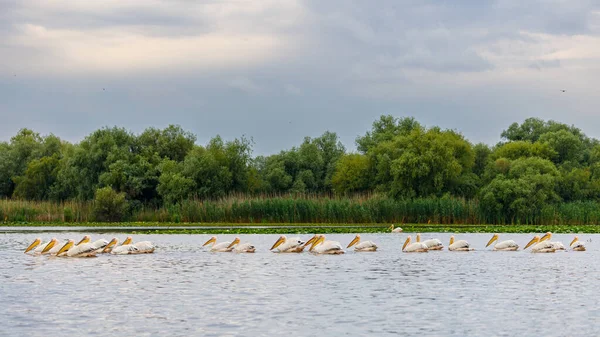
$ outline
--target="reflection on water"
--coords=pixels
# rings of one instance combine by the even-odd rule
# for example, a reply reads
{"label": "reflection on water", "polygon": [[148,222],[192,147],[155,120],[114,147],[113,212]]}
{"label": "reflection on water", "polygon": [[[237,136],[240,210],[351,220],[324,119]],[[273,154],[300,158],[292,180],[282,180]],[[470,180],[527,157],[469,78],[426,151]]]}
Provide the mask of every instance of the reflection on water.
{"label": "reflection on water", "polygon": [[[158,247],[155,254],[127,256],[104,256],[86,259],[64,259],[28,256],[21,252],[38,236],[79,239],[81,233],[23,234],[0,234],[0,335],[23,336],[61,335],[70,336],[88,335],[101,336],[119,335],[153,336],[166,333],[170,335],[239,336],[336,334],[362,336],[368,335],[485,336],[556,336],[571,335],[566,329],[573,326],[580,334],[599,335],[600,301],[596,291],[600,277],[598,265],[600,235],[578,235],[582,241],[590,240],[587,252],[564,252],[552,254],[532,254],[528,251],[492,252],[484,249],[490,234],[459,234],[456,239],[467,239],[478,251],[466,253],[444,251],[421,254],[407,254],[399,252],[406,234],[362,234],[363,240],[374,240],[381,248],[376,253],[349,253],[339,256],[315,256],[308,254],[275,254],[267,251],[278,235],[243,235],[241,241],[254,243],[258,249],[256,254],[210,253],[200,247],[209,235],[136,235],[134,240],[152,240]],[[504,234],[501,239],[514,239],[522,248],[532,235]],[[327,235],[328,239],[339,240],[346,247],[354,235]],[[573,235],[554,235],[553,240],[569,244]],[[438,237],[447,245],[450,234],[426,234],[423,238]],[[233,236],[219,235],[218,240],[231,240]],[[113,235],[104,233],[103,238],[110,239]]]}

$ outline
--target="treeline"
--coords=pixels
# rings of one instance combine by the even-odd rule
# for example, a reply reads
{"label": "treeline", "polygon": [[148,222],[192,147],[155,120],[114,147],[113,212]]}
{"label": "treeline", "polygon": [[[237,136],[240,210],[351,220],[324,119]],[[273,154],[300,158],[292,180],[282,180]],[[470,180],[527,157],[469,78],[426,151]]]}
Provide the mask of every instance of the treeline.
{"label": "treeline", "polygon": [[[600,195],[600,143],[574,126],[532,118],[510,125],[501,135],[502,141],[495,145],[473,144],[456,131],[424,126],[414,119],[383,116],[373,123],[371,130],[356,139],[357,153],[348,153],[335,133],[327,132],[316,138],[307,137],[297,146],[269,156],[252,156],[252,140],[243,138],[226,141],[217,136],[204,145],[196,144],[196,136],[176,125],[161,129],[150,128],[138,135],[117,127],[97,130],[75,145],[51,135],[43,136],[25,128],[7,142],[0,143],[0,197],[5,199],[0,212],[7,221],[31,221],[25,214],[39,214],[43,207],[54,209],[50,221],[96,221],[142,220],[153,221],[300,222],[368,222],[421,221],[426,217],[431,221],[447,223],[541,223],[571,221],[578,223],[593,222]],[[449,202],[457,215],[437,206],[413,212],[424,204],[441,205]],[[384,213],[379,205],[388,205]],[[308,209],[304,214],[298,207]]]}

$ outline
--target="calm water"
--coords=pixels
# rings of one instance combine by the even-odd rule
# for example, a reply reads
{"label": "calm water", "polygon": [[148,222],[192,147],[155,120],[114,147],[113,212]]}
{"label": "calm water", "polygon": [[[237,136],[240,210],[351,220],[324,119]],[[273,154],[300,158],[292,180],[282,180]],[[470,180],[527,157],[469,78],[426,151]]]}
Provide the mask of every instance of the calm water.
{"label": "calm water", "polygon": [[[81,233],[36,233],[0,233],[0,336],[88,335],[93,336],[155,336],[161,333],[171,336],[195,335],[212,336],[341,335],[345,336],[386,335],[457,336],[570,336],[574,330],[583,335],[600,335],[599,256],[600,235],[579,235],[589,251],[548,254],[532,254],[528,251],[494,252],[483,250],[490,234],[464,234],[456,238],[468,240],[478,251],[466,253],[442,251],[423,254],[407,254],[399,252],[406,234],[363,234],[362,238],[377,242],[381,250],[374,253],[348,253],[341,256],[315,256],[308,254],[275,254],[267,251],[278,235],[243,235],[241,241],[254,243],[259,251],[254,254],[210,253],[201,248],[208,235],[135,235],[134,241],[151,240],[159,247],[154,254],[131,256],[104,256],[86,259],[62,259],[23,255],[23,249],[39,235],[46,241],[51,237],[80,239]],[[500,234],[500,240],[513,239],[523,247],[532,235]],[[346,246],[354,235],[327,235],[328,239],[337,240]],[[424,238],[437,237],[447,244],[450,234],[425,234]],[[554,235],[553,239],[568,244],[573,235]],[[111,234],[95,234],[92,238],[112,238]],[[218,241],[231,240],[233,236],[219,235]]]}

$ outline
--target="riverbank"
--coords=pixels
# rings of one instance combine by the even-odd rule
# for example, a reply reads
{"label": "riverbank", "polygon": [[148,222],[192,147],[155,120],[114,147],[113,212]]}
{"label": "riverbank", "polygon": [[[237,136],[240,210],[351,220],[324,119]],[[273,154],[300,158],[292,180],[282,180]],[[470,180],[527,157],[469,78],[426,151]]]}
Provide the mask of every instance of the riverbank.
{"label": "riverbank", "polygon": [[[325,234],[338,233],[384,233],[389,232],[389,225],[385,224],[293,224],[279,223],[272,224],[234,223],[167,223],[145,222],[103,223],[48,223],[14,222],[14,223],[0,223],[0,232],[6,232],[35,231],[39,232],[50,231],[115,232],[147,234],[300,234],[321,233]],[[438,224],[401,224],[405,233],[426,232],[470,233],[540,233],[549,231],[555,233],[600,233],[600,226],[594,225],[553,225],[547,226],[525,225],[468,225],[460,224],[456,225]]]}

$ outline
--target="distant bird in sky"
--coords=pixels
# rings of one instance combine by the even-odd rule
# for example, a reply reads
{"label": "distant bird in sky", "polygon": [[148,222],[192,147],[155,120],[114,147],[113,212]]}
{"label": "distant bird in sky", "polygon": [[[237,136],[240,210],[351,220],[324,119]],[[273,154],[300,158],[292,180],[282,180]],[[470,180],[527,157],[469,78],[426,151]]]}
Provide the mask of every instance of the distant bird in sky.
{"label": "distant bird in sky", "polygon": [[567,91],[563,89],[561,89],[561,93],[562,91],[563,93]]}
{"label": "distant bird in sky", "polygon": [[103,88],[103,91],[105,91],[105,88]]}

